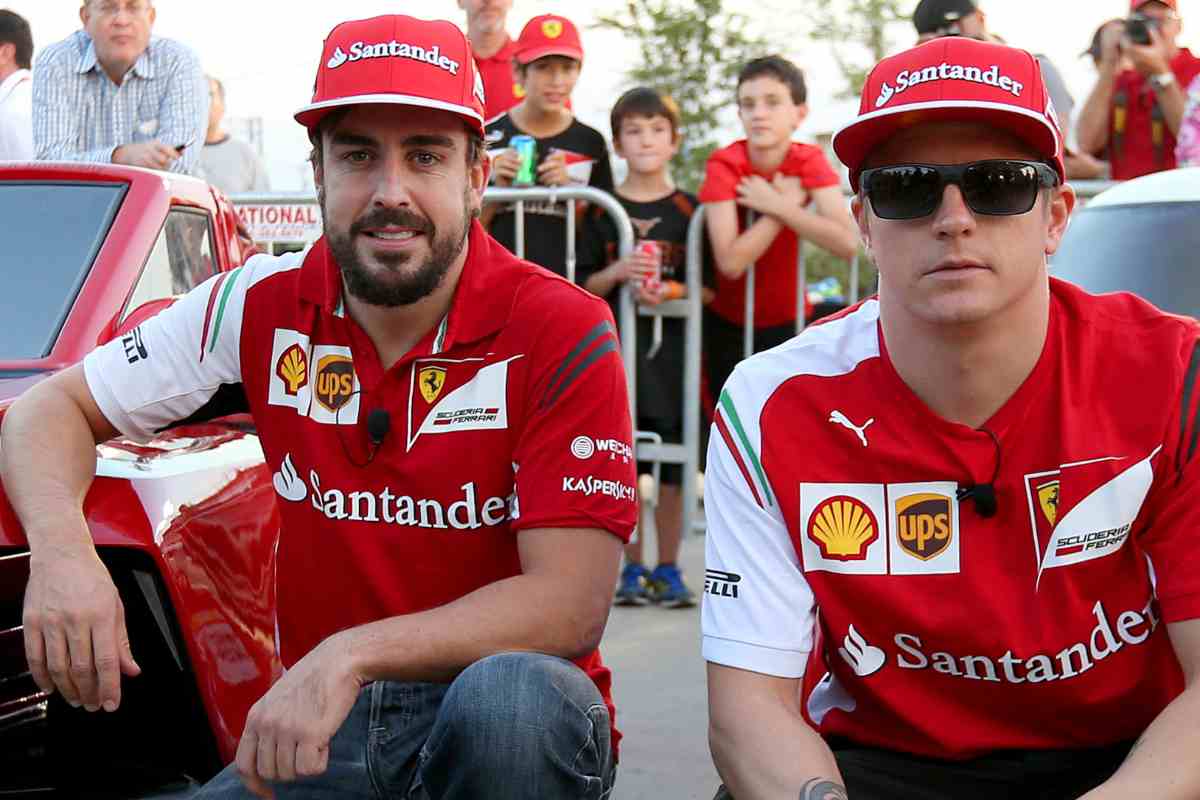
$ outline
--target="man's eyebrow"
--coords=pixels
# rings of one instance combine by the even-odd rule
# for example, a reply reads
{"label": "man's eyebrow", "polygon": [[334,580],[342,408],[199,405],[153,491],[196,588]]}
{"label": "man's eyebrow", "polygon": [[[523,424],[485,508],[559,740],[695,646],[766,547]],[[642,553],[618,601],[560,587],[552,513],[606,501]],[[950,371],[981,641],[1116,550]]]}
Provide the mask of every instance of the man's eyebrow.
{"label": "man's eyebrow", "polygon": [[379,147],[379,142],[373,138],[366,135],[343,131],[335,131],[331,136],[330,141],[332,145],[339,146]]}
{"label": "man's eyebrow", "polygon": [[455,147],[455,142],[453,138],[444,135],[428,134],[416,134],[405,139],[403,145],[408,148],[415,147],[439,147],[453,150]]}

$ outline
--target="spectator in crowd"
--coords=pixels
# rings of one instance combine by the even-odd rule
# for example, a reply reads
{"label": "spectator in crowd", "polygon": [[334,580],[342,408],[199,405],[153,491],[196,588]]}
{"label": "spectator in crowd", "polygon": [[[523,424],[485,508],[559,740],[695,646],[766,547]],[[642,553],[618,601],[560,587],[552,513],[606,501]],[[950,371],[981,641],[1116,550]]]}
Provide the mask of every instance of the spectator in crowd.
{"label": "spectator in crowd", "polygon": [[[618,258],[619,237],[611,216],[596,206],[589,210],[581,239],[578,280],[587,290],[606,299],[617,317],[621,287],[634,283],[638,302],[652,307],[665,300],[685,297],[687,233],[698,199],[674,186],[668,164],[680,147],[680,114],[674,100],[651,88],[639,87],[622,94],[610,114],[614,150],[629,165],[626,180],[615,189],[615,196],[630,217],[638,243],[632,255]],[[655,519],[658,563],[652,572],[643,564],[643,536],[647,506],[642,509],[643,522],[636,538],[625,547],[625,563],[615,601],[621,605],[644,605],[648,600],[670,608],[695,605],[694,595],[684,581],[677,562],[682,535],[682,472],[680,464],[661,464]],[[685,339],[684,319],[662,319],[662,342],[652,356],[652,319],[639,316],[637,331],[637,429],[660,434],[666,443],[682,442]],[[639,474],[650,474],[651,464],[638,462]]]}
{"label": "spectator in crowd", "polygon": [[709,747],[733,798],[962,800],[1200,798],[1200,456],[1193,445],[1200,430],[1195,379],[1200,363],[1200,323],[1158,310],[1129,293],[1094,295],[1050,276],[1047,260],[1059,247],[1076,200],[1062,165],[1062,140],[1036,60],[1028,51],[957,37],[923,45],[881,61],[865,80],[858,117],[834,136],[832,147],[850,171],[854,215],[880,274],[880,293],[776,349],[740,364],[730,379],[711,441],[705,485],[707,573],[716,585],[703,596],[703,654],[708,663]]}
{"label": "spectator in crowd", "polygon": [[[913,22],[918,34],[918,44],[943,36],[965,36],[983,41],[1005,43],[1002,38],[988,29],[986,13],[972,0],[921,0],[913,14]],[[1075,101],[1059,71],[1048,57],[1042,54],[1036,54],[1062,131],[1071,131],[1071,122]],[[1066,161],[1069,177],[1093,177],[1101,168],[1100,164],[1090,156],[1068,152]]]}
{"label": "spectator in crowd", "polygon": [[233,138],[222,126],[225,113],[225,92],[222,81],[208,75],[209,95],[209,110],[208,125],[204,145],[201,152],[201,167],[205,178],[212,184],[227,194],[270,191],[269,178],[257,153],[248,143]]}
{"label": "spectator in crowd", "polygon": [[513,56],[517,47],[507,31],[507,17],[512,7],[512,0],[458,0],[459,7],[465,11],[467,16],[467,33],[479,72],[482,78],[486,96],[485,113],[489,122],[519,103],[524,96],[524,90],[514,74]]}
{"label": "spectator in crowd", "polygon": [[[1107,155],[1113,179],[1123,180],[1176,167],[1177,140],[1187,100],[1185,89],[1200,72],[1200,59],[1176,43],[1183,24],[1177,11],[1177,0],[1132,0],[1130,9],[1141,17],[1134,29],[1140,39],[1144,31],[1148,44],[1130,38],[1128,25],[1106,27],[1101,36],[1099,76],[1077,120],[1077,139],[1081,149],[1098,157]],[[1128,58],[1131,68],[1121,69],[1122,58]]]}
{"label": "spectator in crowd", "polygon": [[[717,151],[709,159],[698,199],[707,205],[706,222],[716,264],[716,295],[705,314],[705,370],[709,393],[718,393],[744,352],[746,271],[755,264],[754,303],[754,348],[755,352],[779,345],[795,335],[800,302],[806,315],[811,311],[798,277],[798,258],[803,241],[809,241],[840,258],[851,259],[859,244],[836,174],[819,147],[791,140],[807,113],[805,79],[800,69],[784,58],[774,55],[749,61],[740,72],[737,85],[738,114],[747,137]],[[751,224],[746,211],[758,216]]]}
{"label": "spectator in crowd", "polygon": [[1176,155],[1178,166],[1183,167],[1200,166],[1200,75],[1191,82],[1188,93],[1188,103],[1186,107],[1177,141]]}
{"label": "spectator in crowd", "polygon": [[17,160],[32,160],[34,156],[32,129],[32,81],[30,69],[33,50],[33,43],[29,24],[23,17],[9,10],[0,10],[0,161]]}
{"label": "spectator in crowd", "polygon": [[208,93],[200,63],[192,50],[179,42],[150,35],[156,13],[153,0],[86,0],[79,11],[83,29],[48,47],[39,55],[33,81],[34,139],[38,159],[114,163],[197,175],[208,115]]}
{"label": "spectator in crowd", "polygon": [[[613,179],[607,146],[601,133],[576,119],[568,104],[580,73],[584,53],[578,31],[571,21],[559,15],[547,14],[530,19],[519,35],[514,54],[517,77],[526,95],[522,102],[487,125],[487,145],[494,154],[493,179],[497,186],[521,185],[522,157],[511,144],[516,135],[534,138],[533,172],[528,176],[541,186],[590,186],[612,193]],[[525,203],[525,257],[561,275],[566,275],[566,203],[546,201]],[[511,206],[485,208],[484,220],[495,237],[512,251],[515,247],[515,214]]]}

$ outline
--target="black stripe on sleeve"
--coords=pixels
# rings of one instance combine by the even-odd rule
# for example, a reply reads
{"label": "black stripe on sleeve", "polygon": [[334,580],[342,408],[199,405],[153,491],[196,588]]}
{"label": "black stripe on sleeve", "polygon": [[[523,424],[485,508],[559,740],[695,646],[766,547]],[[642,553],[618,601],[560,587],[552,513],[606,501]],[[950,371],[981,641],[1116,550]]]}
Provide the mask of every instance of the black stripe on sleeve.
{"label": "black stripe on sleeve", "polygon": [[550,398],[546,401],[545,406],[552,405],[578,377],[582,373],[592,364],[606,354],[617,351],[618,347],[615,339],[610,339],[598,347],[575,367]]}
{"label": "black stripe on sleeve", "polygon": [[576,377],[580,370],[576,369],[567,376],[564,382],[556,390],[555,386],[574,360],[587,350],[596,340],[607,334],[616,335],[612,325],[609,321],[605,320],[598,324],[582,338],[580,342],[567,354],[552,376],[547,386],[545,394],[540,405],[544,408],[553,403],[571,381]]}
{"label": "black stripe on sleeve", "polygon": [[[1197,447],[1197,438],[1200,433],[1200,403],[1194,415],[1190,413],[1193,403],[1193,396],[1200,370],[1200,341],[1193,348],[1191,357],[1184,381],[1180,414],[1180,444],[1179,448],[1180,460],[1178,467],[1181,472],[1186,463],[1190,462],[1194,455]],[[1192,435],[1185,457],[1183,447],[1187,433],[1189,418],[1191,422]]]}

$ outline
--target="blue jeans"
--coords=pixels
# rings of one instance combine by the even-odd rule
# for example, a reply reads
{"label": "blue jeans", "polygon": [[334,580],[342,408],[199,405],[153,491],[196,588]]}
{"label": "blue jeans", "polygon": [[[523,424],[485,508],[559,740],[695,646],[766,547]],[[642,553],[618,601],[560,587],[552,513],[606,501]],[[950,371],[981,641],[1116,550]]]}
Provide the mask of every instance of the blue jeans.
{"label": "blue jeans", "polygon": [[[364,687],[351,712],[331,742],[328,769],[322,776],[273,785],[277,800],[463,800],[476,797],[497,800],[573,798],[600,800],[609,797],[615,778],[608,710],[591,678],[570,661],[542,654],[506,653],[487,657],[466,668],[451,684],[376,682]],[[230,765],[195,796],[194,800],[248,800],[253,797],[242,784],[234,765]]]}

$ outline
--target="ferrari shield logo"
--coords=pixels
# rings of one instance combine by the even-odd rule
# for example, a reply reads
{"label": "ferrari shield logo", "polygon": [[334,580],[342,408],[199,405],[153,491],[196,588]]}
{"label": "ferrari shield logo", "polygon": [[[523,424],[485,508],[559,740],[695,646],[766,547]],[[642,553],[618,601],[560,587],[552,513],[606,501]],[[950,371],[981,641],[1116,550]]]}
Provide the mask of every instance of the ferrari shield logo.
{"label": "ferrari shield logo", "polygon": [[562,22],[558,20],[546,20],[542,26],[542,33],[548,38],[555,39],[562,35],[563,29]]}
{"label": "ferrari shield logo", "polygon": [[1057,516],[1057,510],[1059,495],[1059,480],[1053,480],[1037,487],[1037,495],[1040,507],[1047,520],[1052,527],[1056,524]]}
{"label": "ferrari shield logo", "polygon": [[439,397],[445,382],[446,369],[442,367],[430,366],[421,370],[419,374],[419,384],[421,393],[426,402],[431,404]]}

